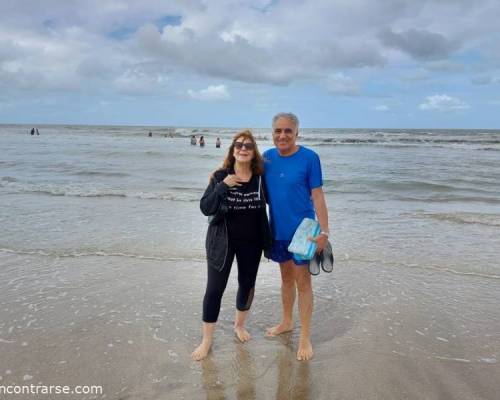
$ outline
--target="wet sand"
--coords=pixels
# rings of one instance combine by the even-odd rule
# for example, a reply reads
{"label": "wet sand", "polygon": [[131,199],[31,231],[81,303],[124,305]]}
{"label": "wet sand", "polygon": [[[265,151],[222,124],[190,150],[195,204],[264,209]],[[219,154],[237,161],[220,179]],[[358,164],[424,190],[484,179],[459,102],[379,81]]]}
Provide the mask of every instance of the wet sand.
{"label": "wet sand", "polygon": [[[206,273],[204,261],[155,260],[113,256],[58,257],[0,252],[0,385],[103,385],[103,396],[59,395],[60,398],[155,399],[493,399],[499,398],[500,316],[498,312],[500,279],[458,275],[419,268],[382,267],[350,261],[339,261],[333,274],[314,277],[315,303],[313,329],[314,359],[308,363],[294,360],[299,330],[271,339],[264,337],[264,329],[275,322],[280,313],[279,273],[275,264],[264,261],[261,265],[253,308],[247,325],[253,339],[245,344],[237,343],[232,330],[236,276],[232,276],[225,295],[212,353],[204,362],[191,362],[190,353],[200,340],[200,314]],[[13,399],[51,398],[43,395],[11,395]]]}

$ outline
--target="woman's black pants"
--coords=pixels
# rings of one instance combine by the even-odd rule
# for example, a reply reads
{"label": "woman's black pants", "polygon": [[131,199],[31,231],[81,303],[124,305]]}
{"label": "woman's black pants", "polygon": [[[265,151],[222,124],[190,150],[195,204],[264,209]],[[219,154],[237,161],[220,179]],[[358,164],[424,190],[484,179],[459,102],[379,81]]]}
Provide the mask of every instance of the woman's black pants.
{"label": "woman's black pants", "polygon": [[236,299],[236,308],[241,311],[245,311],[249,309],[252,303],[256,278],[262,252],[262,247],[260,243],[230,241],[225,263],[221,272],[208,266],[208,275],[207,286],[203,302],[203,322],[213,323],[217,321],[221,304],[221,300],[227,284],[234,258],[236,257],[238,270],[238,289]]}

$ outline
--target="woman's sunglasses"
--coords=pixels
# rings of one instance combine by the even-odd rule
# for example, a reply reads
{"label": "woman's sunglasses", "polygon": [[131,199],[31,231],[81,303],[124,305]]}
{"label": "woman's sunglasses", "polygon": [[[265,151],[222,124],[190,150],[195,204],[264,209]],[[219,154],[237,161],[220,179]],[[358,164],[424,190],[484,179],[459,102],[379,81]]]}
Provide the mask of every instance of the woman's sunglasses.
{"label": "woman's sunglasses", "polygon": [[254,150],[255,147],[253,143],[249,142],[250,143],[245,143],[237,141],[235,142],[234,143],[234,148],[240,150],[244,147],[245,149],[249,151]]}

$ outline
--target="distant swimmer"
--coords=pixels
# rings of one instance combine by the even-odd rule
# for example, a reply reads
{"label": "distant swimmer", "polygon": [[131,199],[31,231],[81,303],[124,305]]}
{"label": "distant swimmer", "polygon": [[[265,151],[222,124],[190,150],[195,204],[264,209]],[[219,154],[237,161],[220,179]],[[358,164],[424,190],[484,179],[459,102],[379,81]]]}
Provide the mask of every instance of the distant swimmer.
{"label": "distant swimmer", "polygon": [[221,141],[219,137],[217,137],[216,142],[216,148],[220,148],[221,146]]}
{"label": "distant swimmer", "polygon": [[205,145],[205,141],[203,136],[200,136],[199,143],[200,147],[204,147]]}
{"label": "distant swimmer", "polygon": [[190,144],[192,145],[196,145],[197,144],[197,140],[195,135],[192,135],[190,140]]}
{"label": "distant swimmer", "polygon": [[31,132],[32,137],[35,133],[35,128],[32,128],[31,131]]}
{"label": "distant swimmer", "polygon": [[39,135],[39,132],[37,127],[36,130],[36,135]]}
{"label": "distant swimmer", "polygon": [[152,132],[150,131],[149,130],[148,137],[152,137]]}

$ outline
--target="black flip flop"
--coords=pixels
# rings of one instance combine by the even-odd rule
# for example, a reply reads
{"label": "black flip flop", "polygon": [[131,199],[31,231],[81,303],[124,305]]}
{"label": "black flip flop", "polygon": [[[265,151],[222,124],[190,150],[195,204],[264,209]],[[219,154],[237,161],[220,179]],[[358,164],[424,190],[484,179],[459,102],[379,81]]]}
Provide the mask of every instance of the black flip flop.
{"label": "black flip flop", "polygon": [[321,253],[321,260],[320,265],[322,270],[327,273],[331,273],[333,270],[334,258],[331,244],[328,240],[327,243],[325,247]]}
{"label": "black flip flop", "polygon": [[317,275],[320,273],[321,255],[319,254],[314,254],[313,258],[309,261],[309,263],[308,268],[311,275]]}

